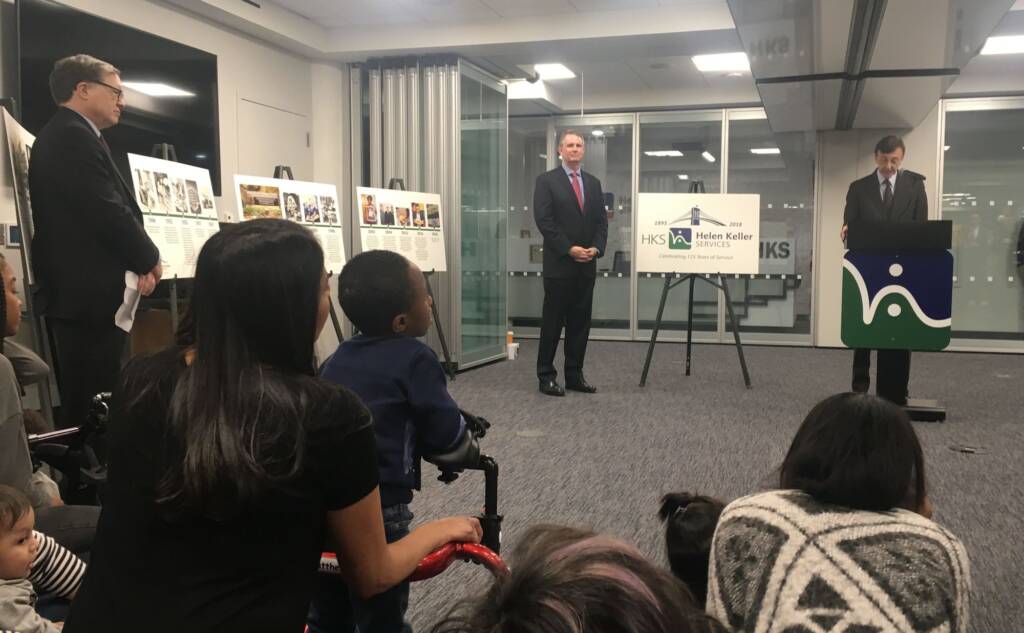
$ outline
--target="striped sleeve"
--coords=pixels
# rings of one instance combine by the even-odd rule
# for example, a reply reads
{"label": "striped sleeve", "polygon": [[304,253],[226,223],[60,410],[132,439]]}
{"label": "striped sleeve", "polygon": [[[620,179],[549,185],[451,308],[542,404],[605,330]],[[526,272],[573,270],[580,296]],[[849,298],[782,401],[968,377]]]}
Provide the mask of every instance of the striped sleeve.
{"label": "striped sleeve", "polygon": [[69,599],[73,598],[79,587],[85,572],[86,566],[84,562],[74,554],[57,543],[54,539],[39,532],[35,532],[39,547],[29,577],[30,582],[38,593],[54,593],[63,598]]}

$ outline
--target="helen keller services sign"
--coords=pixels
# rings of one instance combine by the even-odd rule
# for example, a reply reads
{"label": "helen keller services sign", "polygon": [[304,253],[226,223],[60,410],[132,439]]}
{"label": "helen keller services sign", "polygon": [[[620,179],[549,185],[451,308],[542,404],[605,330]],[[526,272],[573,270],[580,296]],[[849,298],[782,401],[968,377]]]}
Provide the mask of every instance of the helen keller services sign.
{"label": "helen keller services sign", "polygon": [[755,274],[759,272],[759,194],[706,194],[640,193],[638,199],[637,236],[637,271],[645,273]]}

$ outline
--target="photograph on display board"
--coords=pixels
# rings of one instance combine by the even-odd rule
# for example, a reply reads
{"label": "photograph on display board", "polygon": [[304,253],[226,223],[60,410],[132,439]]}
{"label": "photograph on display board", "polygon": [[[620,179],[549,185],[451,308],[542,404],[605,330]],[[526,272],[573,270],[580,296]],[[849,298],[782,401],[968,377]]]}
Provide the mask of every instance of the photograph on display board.
{"label": "photograph on display board", "polygon": [[196,182],[192,180],[186,180],[185,182],[188,202],[188,209],[190,214],[195,215],[200,215],[202,211],[198,186]]}
{"label": "photograph on display board", "polygon": [[153,211],[156,213],[169,215],[174,213],[174,206],[171,189],[171,182],[167,174],[162,172],[154,172],[154,181],[156,192],[156,207]]}
{"label": "photograph on display board", "polygon": [[285,214],[285,218],[297,222],[303,222],[303,214],[301,200],[299,194],[292,192],[287,192],[283,194],[283,202]]}
{"label": "photograph on display board", "polygon": [[180,215],[187,215],[189,203],[184,179],[172,176],[171,180],[175,212]]}
{"label": "photograph on display board", "polygon": [[440,228],[440,214],[438,205],[434,204],[426,204],[427,226],[431,228]]}
{"label": "photograph on display board", "polygon": [[305,222],[310,223],[321,223],[321,215],[318,202],[315,195],[305,195],[302,199],[303,214]]}
{"label": "photograph on display board", "polygon": [[362,224],[377,224],[377,212],[375,199],[373,195],[365,194],[360,195],[361,217]]}
{"label": "photograph on display board", "polygon": [[212,211],[215,209],[212,189],[205,185],[200,185],[200,198],[203,211]]}
{"label": "photograph on display board", "polygon": [[283,217],[280,205],[280,190],[277,186],[249,184],[241,184],[239,188],[242,202],[242,210],[243,218],[247,220],[258,218],[273,217],[278,218]]}
{"label": "photograph on display board", "polygon": [[396,210],[397,222],[398,227],[408,227],[411,225],[409,208],[405,207],[398,207]]}
{"label": "photograph on display board", "polygon": [[380,203],[379,208],[379,221],[381,226],[395,226],[395,214],[393,205],[385,203]]}
{"label": "photograph on display board", "polygon": [[152,213],[157,213],[155,187],[153,181],[153,176],[152,172],[148,170],[136,169],[135,172],[137,184],[136,197],[139,204],[143,212]]}
{"label": "photograph on display board", "polygon": [[335,199],[331,196],[320,196],[319,198],[320,206],[323,222],[327,224],[337,225],[339,222],[339,218]]}
{"label": "photograph on display board", "polygon": [[411,204],[412,224],[413,227],[422,228],[426,228],[426,219],[424,205],[418,202],[414,202]]}

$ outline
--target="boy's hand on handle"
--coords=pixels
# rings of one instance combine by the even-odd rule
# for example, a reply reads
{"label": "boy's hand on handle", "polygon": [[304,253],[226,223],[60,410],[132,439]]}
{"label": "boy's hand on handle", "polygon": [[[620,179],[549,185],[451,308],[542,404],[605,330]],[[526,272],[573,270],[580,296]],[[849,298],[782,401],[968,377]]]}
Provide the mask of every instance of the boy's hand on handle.
{"label": "boy's hand on handle", "polygon": [[474,517],[462,516],[457,516],[438,520],[425,524],[423,528],[430,529],[432,534],[436,534],[435,549],[451,542],[460,542],[479,543],[482,538],[482,528],[478,519]]}

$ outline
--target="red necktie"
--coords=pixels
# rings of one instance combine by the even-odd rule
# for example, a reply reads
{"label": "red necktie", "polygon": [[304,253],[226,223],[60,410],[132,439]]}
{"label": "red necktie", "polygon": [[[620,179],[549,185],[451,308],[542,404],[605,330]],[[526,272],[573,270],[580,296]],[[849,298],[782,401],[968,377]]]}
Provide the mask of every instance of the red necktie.
{"label": "red necktie", "polygon": [[581,188],[579,180],[579,175],[575,172],[570,172],[572,177],[572,186],[574,190],[580,209],[581,213],[585,212],[584,211],[584,202]]}

